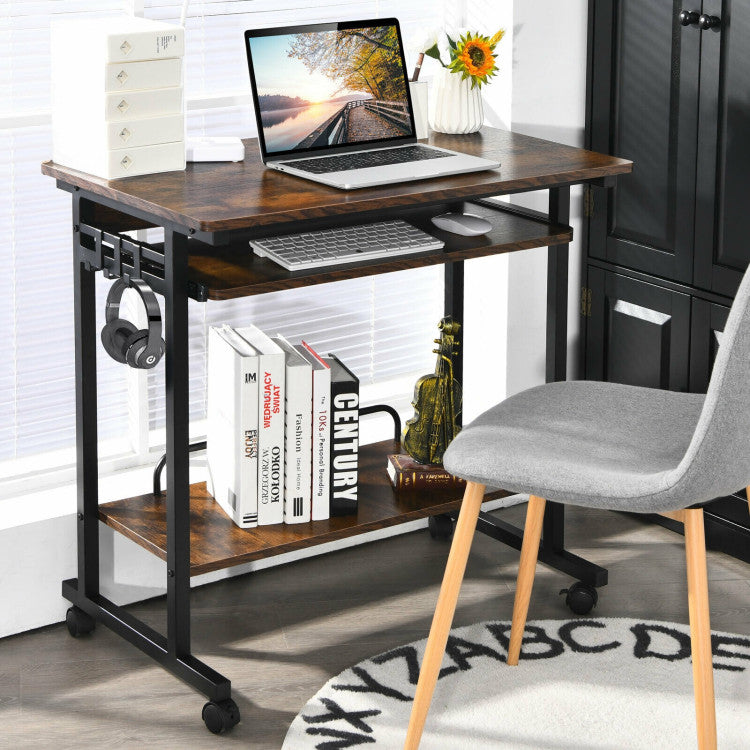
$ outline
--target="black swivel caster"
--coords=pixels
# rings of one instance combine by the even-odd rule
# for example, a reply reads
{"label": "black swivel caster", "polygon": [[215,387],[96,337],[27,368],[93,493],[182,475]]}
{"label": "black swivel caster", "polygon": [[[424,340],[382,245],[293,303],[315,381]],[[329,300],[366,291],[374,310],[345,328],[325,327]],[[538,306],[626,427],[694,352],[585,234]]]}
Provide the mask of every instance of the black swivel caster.
{"label": "black swivel caster", "polygon": [[559,594],[566,594],[565,604],[576,614],[581,615],[588,614],[596,606],[598,599],[598,594],[595,588],[579,581],[575,583],[568,589],[561,590]]}
{"label": "black swivel caster", "polygon": [[230,729],[240,722],[240,715],[239,708],[231,698],[223,701],[210,701],[205,704],[202,711],[202,718],[208,730],[214,734],[219,734]]}
{"label": "black swivel caster", "polygon": [[449,540],[453,537],[454,523],[452,517],[446,514],[430,516],[428,520],[429,531],[432,538],[439,540]]}
{"label": "black swivel caster", "polygon": [[91,633],[95,628],[95,621],[85,612],[76,606],[72,606],[67,610],[66,617],[66,626],[71,636],[76,638]]}

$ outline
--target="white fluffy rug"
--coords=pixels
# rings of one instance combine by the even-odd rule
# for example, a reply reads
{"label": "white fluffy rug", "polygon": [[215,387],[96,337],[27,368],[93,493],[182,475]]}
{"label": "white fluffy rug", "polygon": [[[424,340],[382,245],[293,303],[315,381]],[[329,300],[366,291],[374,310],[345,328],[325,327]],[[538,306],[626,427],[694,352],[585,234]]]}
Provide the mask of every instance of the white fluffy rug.
{"label": "white fluffy rug", "polygon": [[[510,622],[484,622],[452,631],[421,745],[422,750],[498,750],[505,747],[517,750],[609,750],[666,748],[684,750],[696,747],[689,631],[687,625],[628,619],[538,620],[527,625],[520,665],[512,668],[505,663]],[[334,750],[373,747],[397,750],[402,747],[424,647],[424,639],[368,659],[330,679],[295,718],[284,741],[283,750]],[[720,750],[750,749],[750,637],[714,632],[713,641],[719,746]]]}

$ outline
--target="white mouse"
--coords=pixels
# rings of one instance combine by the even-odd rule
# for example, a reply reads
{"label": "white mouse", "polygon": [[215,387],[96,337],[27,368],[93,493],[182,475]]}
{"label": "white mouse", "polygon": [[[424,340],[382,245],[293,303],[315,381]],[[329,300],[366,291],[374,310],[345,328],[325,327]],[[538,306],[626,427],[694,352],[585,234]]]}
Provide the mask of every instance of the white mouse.
{"label": "white mouse", "polygon": [[473,236],[485,234],[492,229],[492,224],[488,221],[476,215],[468,213],[446,213],[431,218],[431,222],[440,229],[455,234],[466,236]]}

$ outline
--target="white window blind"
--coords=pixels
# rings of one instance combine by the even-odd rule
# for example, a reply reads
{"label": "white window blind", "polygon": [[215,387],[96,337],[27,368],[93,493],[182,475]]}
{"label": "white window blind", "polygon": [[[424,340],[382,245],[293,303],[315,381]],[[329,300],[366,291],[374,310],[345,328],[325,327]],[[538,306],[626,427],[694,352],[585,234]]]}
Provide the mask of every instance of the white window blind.
{"label": "white window blind", "polygon": [[[40,174],[40,163],[51,156],[51,133],[49,123],[49,24],[52,17],[66,16],[77,17],[109,15],[122,11],[122,0],[96,2],[48,0],[45,2],[4,2],[0,22],[0,120],[0,258],[0,317],[5,343],[0,372],[0,477],[38,470],[53,464],[70,464],[74,455],[74,391],[71,220],[70,198],[56,188],[53,180]],[[99,402],[99,432],[106,452],[121,452],[122,421],[127,412],[124,372],[105,356],[98,357]],[[97,281],[98,308],[101,312],[107,285]]]}
{"label": "white window blind", "polygon": [[[5,334],[5,354],[0,364],[0,479],[17,478],[5,487],[19,488],[18,476],[29,475],[31,485],[41,470],[70,466],[74,459],[74,367],[70,198],[40,173],[40,163],[51,157],[49,25],[52,18],[112,15],[134,10],[151,18],[178,21],[182,0],[4,0],[0,5],[0,171],[3,189],[0,196],[0,323]],[[280,332],[295,340],[303,336],[324,351],[335,352],[354,368],[364,383],[386,383],[395,378],[429,371],[434,366],[430,343],[442,310],[442,266],[261,296],[227,303],[190,304],[191,417],[199,424],[205,412],[205,343],[208,326],[225,321],[239,325],[252,321],[271,334]],[[193,134],[256,135],[242,31],[246,28],[332,20],[396,16],[401,20],[409,69],[413,67],[412,39],[440,21],[434,3],[426,0],[382,1],[323,0],[319,5],[293,0],[194,0],[189,5],[185,80],[188,102],[188,130]],[[119,456],[134,462],[144,459],[130,439],[140,421],[153,430],[164,424],[163,367],[147,376],[147,388],[133,388],[133,374],[97,349],[100,456]],[[101,329],[105,296],[111,283],[97,276],[97,325]],[[398,392],[392,396],[407,402],[411,393]]]}

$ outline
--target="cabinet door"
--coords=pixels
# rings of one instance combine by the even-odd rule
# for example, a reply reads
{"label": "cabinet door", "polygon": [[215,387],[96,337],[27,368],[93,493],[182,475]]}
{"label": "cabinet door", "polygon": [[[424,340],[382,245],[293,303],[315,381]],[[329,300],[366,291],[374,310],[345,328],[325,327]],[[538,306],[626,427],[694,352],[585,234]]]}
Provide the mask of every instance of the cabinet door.
{"label": "cabinet door", "polygon": [[677,281],[692,281],[698,106],[698,90],[701,31],[695,26],[683,27],[678,20],[682,4],[668,0],[622,0],[590,3],[592,27],[588,113],[591,149],[634,160],[633,175],[622,176],[613,190],[593,188],[593,211],[589,226],[589,255]]}
{"label": "cabinet door", "polygon": [[[691,339],[690,390],[696,392],[706,392],[709,383],[712,367],[720,346],[723,332],[729,313],[728,307],[693,298],[692,306]],[[706,509],[707,516],[714,517],[733,526],[748,529],[750,522],[745,492],[739,492],[733,495],[715,501]],[[737,539],[727,539],[722,536],[713,546],[747,560],[747,547],[745,540],[741,540],[745,550],[735,550],[728,545],[737,544]],[[719,533],[716,528],[713,533]]]}
{"label": "cabinet door", "polygon": [[716,27],[702,32],[699,142],[697,182],[696,236],[694,285],[733,297],[750,259],[750,242],[748,236],[748,196],[750,192],[750,55],[748,51],[748,35],[750,31],[750,4],[745,0],[703,0],[704,12],[721,20]]}
{"label": "cabinet door", "polygon": [[713,364],[719,349],[723,332],[730,308],[698,299],[693,299],[692,304],[691,334],[690,375],[690,392],[705,393],[708,387]]}
{"label": "cabinet door", "polygon": [[591,379],[665,389],[684,391],[688,388],[690,297],[658,286],[597,268],[589,267],[588,284],[591,291],[591,311],[587,323],[586,358],[586,378]]}

